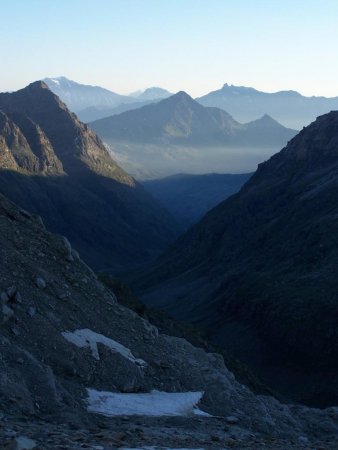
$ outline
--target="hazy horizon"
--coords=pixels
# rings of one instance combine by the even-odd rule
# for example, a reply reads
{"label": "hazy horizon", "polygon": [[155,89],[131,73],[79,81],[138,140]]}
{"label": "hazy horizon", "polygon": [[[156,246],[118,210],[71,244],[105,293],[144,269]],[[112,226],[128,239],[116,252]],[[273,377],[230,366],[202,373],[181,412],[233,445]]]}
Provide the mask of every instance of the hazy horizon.
{"label": "hazy horizon", "polygon": [[27,2],[13,0],[2,5],[2,24],[0,35],[2,41],[1,60],[6,70],[1,76],[0,91],[14,91],[42,78],[64,76],[80,83],[101,86],[118,93],[126,94],[153,86],[162,87],[172,92],[183,90],[195,97],[220,88],[225,83],[249,87],[268,92],[294,90],[308,96],[338,96],[338,60],[336,55],[338,3],[333,0],[326,1],[308,0],[273,2],[266,0],[251,1],[185,0],[157,1],[153,0],[103,0],[95,3],[89,0],[48,2],[44,0],[31,0]]}

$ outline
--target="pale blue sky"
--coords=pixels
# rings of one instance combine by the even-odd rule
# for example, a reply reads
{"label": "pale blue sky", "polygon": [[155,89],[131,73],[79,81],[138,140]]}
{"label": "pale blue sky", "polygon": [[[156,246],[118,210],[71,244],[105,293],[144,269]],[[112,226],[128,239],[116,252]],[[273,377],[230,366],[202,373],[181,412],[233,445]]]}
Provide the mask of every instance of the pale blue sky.
{"label": "pale blue sky", "polygon": [[157,85],[173,91],[184,90],[195,96],[217,89],[226,83],[251,86],[268,91],[295,89],[307,95],[338,96],[338,0],[9,0],[0,0],[0,91],[15,90],[37,79],[62,75],[82,83],[99,85],[121,93],[127,93],[142,88]]}

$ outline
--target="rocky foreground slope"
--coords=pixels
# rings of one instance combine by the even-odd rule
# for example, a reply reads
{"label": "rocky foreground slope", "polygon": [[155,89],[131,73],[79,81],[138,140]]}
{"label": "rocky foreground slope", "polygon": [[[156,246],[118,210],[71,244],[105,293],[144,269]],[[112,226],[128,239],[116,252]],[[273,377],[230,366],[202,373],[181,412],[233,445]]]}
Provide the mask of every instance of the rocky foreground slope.
{"label": "rocky foreground slope", "polygon": [[123,268],[152,258],[167,246],[178,233],[178,227],[173,217],[130,176],[120,168],[112,158],[99,138],[73,114],[67,109],[66,105],[41,82],[36,82],[17,92],[0,94],[0,192],[18,204],[41,215],[51,229],[67,235],[87,262],[98,268]]}
{"label": "rocky foreground slope", "polygon": [[[194,347],[183,339],[160,334],[158,329],[132,311],[118,304],[115,295],[99,282],[92,270],[83,263],[66,238],[47,232],[40,218],[16,207],[0,195],[0,291],[1,297],[0,340],[1,355],[0,364],[0,441],[3,448],[38,448],[43,449],[68,448],[139,448],[154,445],[164,448],[223,448],[230,446],[237,448],[258,448],[269,443],[269,448],[315,448],[325,443],[325,448],[336,448],[338,428],[337,423],[338,410],[334,408],[323,410],[283,405],[271,397],[254,396],[249,389],[238,383],[224,365],[222,357]],[[184,394],[173,400],[160,401],[160,408],[178,408],[180,416],[147,417],[145,400],[137,403],[137,395],[154,391]],[[109,404],[111,393],[127,395],[122,399],[120,415],[109,417],[88,412],[89,395],[95,397],[90,406],[95,411],[101,408],[108,414],[116,412],[116,400]],[[145,412],[138,416],[126,417],[136,411],[136,406]],[[130,400],[134,399],[128,412],[123,408]],[[152,398],[163,394],[153,393]],[[214,417],[201,415],[207,413]]]}

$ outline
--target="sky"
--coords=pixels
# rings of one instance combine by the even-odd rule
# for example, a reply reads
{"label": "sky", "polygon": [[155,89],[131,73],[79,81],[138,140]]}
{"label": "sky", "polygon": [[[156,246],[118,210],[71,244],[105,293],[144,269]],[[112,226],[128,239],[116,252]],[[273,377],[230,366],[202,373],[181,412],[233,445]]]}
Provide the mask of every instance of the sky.
{"label": "sky", "polygon": [[9,0],[0,0],[0,68],[0,91],[12,91],[23,87],[33,81],[47,77],[65,76],[80,83],[97,85],[125,94],[152,86],[160,86],[174,92],[184,90],[195,97],[220,88],[225,83],[252,87],[269,92],[281,90],[296,90],[305,95],[338,96],[338,0]]}

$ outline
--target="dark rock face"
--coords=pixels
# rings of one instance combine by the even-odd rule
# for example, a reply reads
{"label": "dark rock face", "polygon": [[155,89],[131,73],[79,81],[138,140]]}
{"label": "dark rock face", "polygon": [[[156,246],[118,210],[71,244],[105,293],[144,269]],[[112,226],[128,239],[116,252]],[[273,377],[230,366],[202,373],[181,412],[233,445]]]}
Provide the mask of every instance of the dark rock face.
{"label": "dark rock face", "polygon": [[[194,347],[183,339],[159,333],[158,329],[132,311],[118,304],[113,293],[99,282],[92,270],[82,262],[64,237],[47,232],[38,217],[18,208],[0,195],[0,289],[2,313],[5,305],[12,310],[12,314],[0,323],[1,370],[0,387],[1,430],[0,443],[14,446],[13,438],[20,438],[20,433],[50,449],[66,443],[69,448],[78,448],[74,435],[84,443],[104,442],[108,435],[94,436],[96,424],[104,422],[101,429],[114,431],[110,437],[115,444],[115,434],[123,421],[122,429],[130,432],[121,444],[144,442],[135,432],[135,424],[140,421],[138,430],[147,424],[154,431],[144,430],[147,444],[163,445],[163,428],[169,426],[164,439],[175,446],[174,436],[180,428],[195,447],[198,439],[206,439],[210,430],[221,439],[216,441],[215,449],[232,437],[252,443],[253,449],[259,440],[274,437],[287,442],[296,442],[300,436],[312,445],[326,440],[337,443],[336,409],[321,410],[282,405],[271,397],[253,395],[251,391],[237,382],[225,366],[221,356]],[[166,418],[131,418],[101,419],[87,412],[87,388],[118,393],[134,392],[148,392],[154,389],[170,392],[205,391],[200,408],[219,417],[194,419],[190,417]],[[104,341],[94,346],[80,345],[66,337],[82,330],[113,340],[130,352],[112,351]],[[56,435],[44,433],[42,429],[57,431]],[[213,448],[212,442],[206,441],[207,448]],[[77,434],[79,427],[86,431]],[[72,432],[64,422],[71,424]]]}
{"label": "dark rock face", "polygon": [[338,113],[332,112],[319,118],[295,137],[286,148],[261,165],[253,176],[240,191],[207,214],[202,221],[188,231],[139,283],[145,302],[165,308],[178,317],[207,325],[211,337],[255,368],[268,384],[295,399],[318,405],[338,404],[337,364],[338,352],[337,280],[335,269],[338,262],[337,209],[338,187]]}
{"label": "dark rock face", "polygon": [[0,111],[0,138],[2,142],[2,149],[1,168],[14,170],[29,174],[60,175],[64,173],[62,163],[57,157],[50,142],[45,134],[39,126],[26,116],[18,113],[7,115]]}
{"label": "dark rock face", "polygon": [[137,264],[155,256],[162,249],[166,247],[177,234],[177,226],[174,219],[151,196],[114,162],[99,138],[73,114],[66,107],[48,88],[43,82],[37,82],[18,92],[0,95],[0,191],[19,204],[42,216],[46,222],[52,229],[68,236],[85,259],[96,267],[123,268],[132,264]]}

